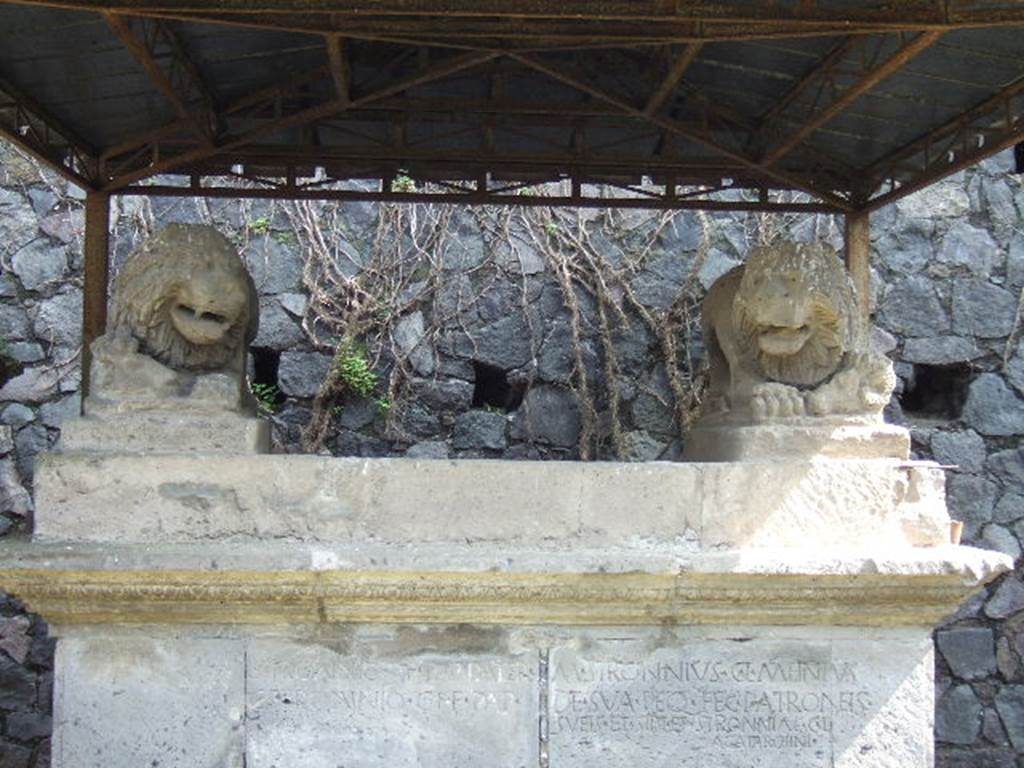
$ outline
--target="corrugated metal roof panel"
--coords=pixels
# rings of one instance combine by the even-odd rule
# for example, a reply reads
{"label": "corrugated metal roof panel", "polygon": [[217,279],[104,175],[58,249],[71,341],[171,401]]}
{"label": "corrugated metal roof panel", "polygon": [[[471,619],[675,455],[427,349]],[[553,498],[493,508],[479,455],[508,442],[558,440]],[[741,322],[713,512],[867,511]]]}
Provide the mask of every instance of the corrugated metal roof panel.
{"label": "corrugated metal roof panel", "polygon": [[[250,153],[271,157],[271,148],[285,144],[306,164],[317,162],[317,151],[347,152],[369,147],[393,165],[414,161],[421,170],[463,168],[475,176],[480,168],[448,161],[445,152],[470,153],[497,172],[507,156],[517,164],[533,153],[543,167],[593,168],[637,164],[639,174],[692,164],[698,170],[710,161],[738,169],[767,186],[796,188],[826,171],[830,190],[845,182],[852,196],[866,169],[906,181],[931,169],[872,169],[872,165],[1024,79],[1024,16],[1018,28],[954,29],[880,78],[873,73],[918,40],[916,32],[870,26],[865,5],[843,0],[817,2],[815,14],[850,14],[850,25],[809,26],[806,20],[775,39],[744,39],[760,30],[750,18],[718,28],[718,38],[702,44],[677,82],[670,79],[693,50],[692,35],[715,29],[716,16],[688,28],[685,14],[667,26],[648,14],[616,21],[572,16],[516,21],[497,15],[459,17],[446,38],[444,18],[425,19],[404,6],[389,18],[376,12],[354,16],[348,6],[320,15],[311,7],[261,16],[222,0],[217,11],[181,10],[172,17],[125,22],[147,51],[132,50],[100,13],[11,4],[0,0],[0,78],[12,93],[28,94],[48,114],[102,152],[128,142],[116,165],[139,178],[153,170],[188,172]],[[331,72],[326,31],[346,35],[347,24],[357,31],[345,41],[346,71]],[[750,4],[750,14],[803,14],[807,8],[795,0],[787,4]],[[992,110],[979,117],[972,130],[997,132],[1003,142],[1013,135]],[[459,69],[472,48],[493,52],[492,60]],[[353,107],[339,100],[334,74],[347,78]],[[908,20],[933,12],[924,4],[905,9]],[[872,17],[899,12],[883,4],[871,4]],[[767,165],[761,159],[781,145],[778,164]],[[206,116],[203,90],[209,93],[215,113]],[[835,69],[821,69],[833,52],[839,57]],[[216,127],[216,135],[204,136],[204,120]],[[306,34],[274,26],[308,27]],[[354,176],[367,171],[353,161]],[[630,43],[608,42],[629,35]]]}

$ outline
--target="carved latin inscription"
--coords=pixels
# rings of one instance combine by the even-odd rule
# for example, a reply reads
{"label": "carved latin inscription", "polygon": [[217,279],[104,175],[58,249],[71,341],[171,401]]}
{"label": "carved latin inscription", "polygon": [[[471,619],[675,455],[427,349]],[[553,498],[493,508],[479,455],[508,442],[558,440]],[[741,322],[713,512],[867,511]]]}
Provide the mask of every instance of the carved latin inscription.
{"label": "carved latin inscription", "polygon": [[255,733],[250,729],[253,768],[290,765],[357,768],[386,765],[390,768],[428,766],[516,768],[537,764],[539,703],[536,655],[504,657],[471,654],[392,656],[347,655],[322,646],[269,642],[255,643],[250,655],[249,714],[260,727]]}
{"label": "carved latin inscription", "polygon": [[[666,660],[644,663],[557,664],[554,678],[562,684],[552,698],[552,734],[610,731],[662,733],[706,739],[724,748],[806,748],[814,746],[831,732],[835,714],[865,715],[871,708],[871,692],[859,686],[852,663],[833,664],[815,661],[765,661],[709,659]],[[826,690],[805,690],[800,687],[811,682],[825,684]]]}
{"label": "carved latin inscription", "polygon": [[[616,763],[641,768],[670,765],[674,768],[777,766],[791,768],[824,768],[842,764],[836,754],[845,753],[892,696],[888,681],[883,681],[854,654],[836,654],[833,644],[722,640],[692,643],[645,653],[616,653],[612,645],[584,653],[564,648],[553,651],[549,662],[548,737],[552,767],[577,768],[595,765],[613,755]],[[871,743],[863,746],[870,751],[885,745]]]}

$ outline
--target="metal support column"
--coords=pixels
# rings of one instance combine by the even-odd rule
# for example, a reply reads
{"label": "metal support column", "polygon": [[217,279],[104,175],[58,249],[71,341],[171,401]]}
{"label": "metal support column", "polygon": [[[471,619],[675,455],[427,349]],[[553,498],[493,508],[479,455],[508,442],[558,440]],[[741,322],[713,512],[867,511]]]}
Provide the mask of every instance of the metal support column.
{"label": "metal support column", "polygon": [[109,270],[109,245],[110,195],[102,192],[89,191],[86,198],[84,261],[83,316],[81,362],[81,389],[83,397],[88,394],[91,357],[90,347],[93,341],[106,331]]}
{"label": "metal support column", "polygon": [[845,219],[845,248],[846,264],[855,288],[863,329],[867,332],[870,328],[870,251],[871,247],[869,214],[865,212],[847,213]]}

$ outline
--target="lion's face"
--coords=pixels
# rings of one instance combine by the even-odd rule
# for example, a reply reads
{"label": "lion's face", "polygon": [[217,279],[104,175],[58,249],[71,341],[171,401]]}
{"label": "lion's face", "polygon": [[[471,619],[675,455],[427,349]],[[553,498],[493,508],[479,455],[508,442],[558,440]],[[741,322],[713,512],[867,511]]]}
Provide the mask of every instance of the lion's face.
{"label": "lion's face", "polygon": [[733,306],[733,322],[739,345],[751,356],[766,379],[797,386],[813,386],[824,380],[837,369],[850,341],[848,316],[853,296],[845,272],[835,253],[826,253],[822,246],[787,244],[755,251],[748,260]]}
{"label": "lion's face", "polygon": [[114,327],[126,327],[141,343],[144,351],[174,369],[209,371],[238,366],[243,348],[255,337],[257,322],[257,303],[254,285],[235,249],[225,237],[211,227],[187,225],[171,225],[131,256],[119,274],[115,285]]}
{"label": "lion's face", "polygon": [[170,321],[181,336],[190,343],[200,346],[221,344],[227,339],[231,331],[248,312],[248,297],[235,275],[212,264],[193,272],[188,281],[178,284],[167,310]]}

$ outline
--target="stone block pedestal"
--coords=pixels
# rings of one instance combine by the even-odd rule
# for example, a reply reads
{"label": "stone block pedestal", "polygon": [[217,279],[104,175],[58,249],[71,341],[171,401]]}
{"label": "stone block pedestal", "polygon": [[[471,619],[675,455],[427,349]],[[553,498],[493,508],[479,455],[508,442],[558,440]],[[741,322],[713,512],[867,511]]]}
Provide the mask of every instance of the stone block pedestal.
{"label": "stone block pedestal", "polygon": [[884,629],[865,639],[863,630],[751,627],[739,628],[507,628],[396,626],[336,627],[312,637],[290,637],[251,630],[236,633],[179,629],[68,635],[61,639],[54,752],[56,765],[273,766],[418,768],[425,766],[520,768],[527,766],[637,766],[828,768],[835,766],[925,766],[932,760],[931,642],[926,629]]}
{"label": "stone block pedestal", "polygon": [[788,423],[777,423],[761,425],[699,424],[687,434],[685,457],[695,461],[743,462],[748,461],[772,461],[791,462],[793,457],[852,459],[908,459],[910,451],[910,439],[906,429],[886,423],[842,423],[828,424],[826,419],[790,419]]}
{"label": "stone block pedestal", "polygon": [[951,546],[938,468],[887,459],[634,465],[561,463],[346,460],[298,456],[97,452],[83,448],[49,456],[39,465],[36,541],[0,549],[0,584],[46,618],[57,637],[54,767],[137,766],[236,768],[477,768],[720,767],[727,768],[927,768],[932,765],[933,705],[931,627],[977,587],[1011,565],[1005,555]]}

